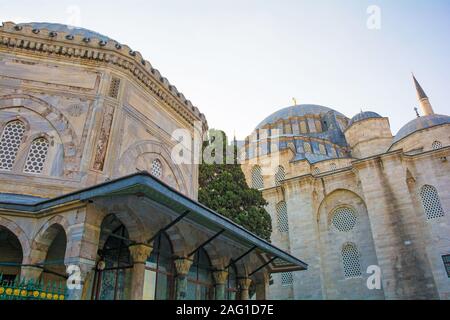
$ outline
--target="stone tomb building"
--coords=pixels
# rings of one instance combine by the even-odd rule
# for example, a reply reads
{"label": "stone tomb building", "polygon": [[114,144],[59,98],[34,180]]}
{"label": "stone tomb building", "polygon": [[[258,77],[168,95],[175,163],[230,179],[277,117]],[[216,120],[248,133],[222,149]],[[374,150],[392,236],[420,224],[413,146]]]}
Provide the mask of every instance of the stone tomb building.
{"label": "stone tomb building", "polygon": [[[41,279],[45,281],[66,281],[68,267],[76,266],[80,272],[81,288],[69,291],[68,299],[92,299],[96,300],[137,299],[266,299],[270,273],[305,270],[308,265],[196,202],[198,187],[198,165],[175,165],[171,159],[171,151],[178,142],[172,138],[172,132],[180,128],[201,136],[208,127],[204,115],[137,52],[107,37],[88,30],[47,23],[16,24],[8,22],[0,26],[0,273],[3,279]],[[195,148],[187,148],[181,151],[197,157]]]}

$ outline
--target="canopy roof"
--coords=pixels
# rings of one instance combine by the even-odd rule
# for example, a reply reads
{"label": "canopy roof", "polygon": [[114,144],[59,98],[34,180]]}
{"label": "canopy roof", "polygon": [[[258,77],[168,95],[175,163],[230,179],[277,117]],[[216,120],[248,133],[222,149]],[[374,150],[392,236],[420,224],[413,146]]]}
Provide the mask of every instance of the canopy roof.
{"label": "canopy roof", "polygon": [[48,211],[56,207],[61,207],[67,204],[113,196],[138,195],[153,200],[175,212],[181,216],[187,212],[190,213],[183,218],[191,221],[214,232],[224,231],[221,235],[239,243],[246,248],[252,249],[262,257],[271,273],[305,270],[308,268],[307,264],[257,236],[223,216],[199,203],[187,197],[154,177],[147,172],[139,172],[131,175],[52,199],[34,202],[15,201],[13,196],[5,202],[5,194],[0,199],[0,209],[23,212],[35,215]]}

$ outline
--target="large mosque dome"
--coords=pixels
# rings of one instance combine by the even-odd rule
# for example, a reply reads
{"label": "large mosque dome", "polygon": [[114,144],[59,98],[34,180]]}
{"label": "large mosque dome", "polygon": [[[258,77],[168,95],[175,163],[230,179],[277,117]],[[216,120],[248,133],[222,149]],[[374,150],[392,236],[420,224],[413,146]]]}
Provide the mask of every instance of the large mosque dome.
{"label": "large mosque dome", "polygon": [[344,115],[328,107],[312,104],[303,104],[301,105],[291,106],[280,110],[274,113],[268,117],[257,126],[257,129],[263,128],[266,125],[275,123],[280,120],[285,120],[289,119],[293,117],[303,117],[309,115],[315,115],[319,116],[330,112],[334,114],[343,118],[347,118]]}
{"label": "large mosque dome", "polygon": [[[284,150],[289,149],[295,153],[293,161],[307,160],[311,163],[347,156],[347,143],[343,132],[348,125],[349,119],[341,113],[331,108],[319,105],[311,104],[303,104],[284,108],[276,112],[269,116],[260,123],[255,130],[256,136],[253,135],[247,139],[247,154],[250,159],[256,156],[254,146],[259,145],[262,155]],[[278,148],[272,148],[274,141],[277,141]]]}
{"label": "large mosque dome", "polygon": [[450,116],[434,114],[416,118],[408,123],[400,129],[393,142],[394,144],[414,133],[419,131],[441,125],[450,124]]}

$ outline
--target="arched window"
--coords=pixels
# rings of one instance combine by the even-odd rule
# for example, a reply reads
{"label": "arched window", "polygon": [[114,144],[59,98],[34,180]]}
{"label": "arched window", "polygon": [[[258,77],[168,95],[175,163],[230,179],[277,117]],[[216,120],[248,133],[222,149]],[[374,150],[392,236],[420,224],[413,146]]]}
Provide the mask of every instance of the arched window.
{"label": "arched window", "polygon": [[277,216],[278,230],[281,233],[289,233],[289,228],[288,215],[287,206],[286,202],[282,201],[283,202],[278,203],[276,207]]}
{"label": "arched window", "polygon": [[313,167],[313,174],[315,175],[319,175],[321,172],[319,168],[315,167],[314,169]]}
{"label": "arched window", "polygon": [[49,143],[47,139],[40,137],[42,138],[35,139],[32,143],[28,155],[25,165],[24,170],[25,173],[31,173],[38,174],[42,173],[47,156],[49,147]]}
{"label": "arched window", "polygon": [[200,249],[195,255],[193,263],[189,271],[187,278],[188,282],[187,295],[187,300],[212,300],[214,291],[214,283],[212,274],[211,269],[211,265],[209,257],[204,249]]}
{"label": "arched window", "polygon": [[353,209],[347,207],[343,207],[337,209],[333,212],[331,222],[335,229],[341,232],[348,232],[352,231],[355,227],[358,219],[357,215]]}
{"label": "arched window", "polygon": [[237,293],[238,291],[237,274],[236,269],[234,265],[231,265],[228,269],[228,276],[227,289],[225,297],[225,299],[230,300],[236,300]]}
{"label": "arched window", "polygon": [[24,124],[21,120],[16,120],[8,123],[5,127],[3,131],[2,135],[0,139],[0,170],[11,171],[13,167],[16,157],[26,129]]}
{"label": "arched window", "polygon": [[439,218],[445,216],[437,190],[434,186],[426,185],[421,188],[420,195],[422,200],[422,204],[426,215],[428,220]]}
{"label": "arched window", "polygon": [[279,166],[275,175],[275,184],[276,186],[280,186],[283,180],[285,180],[286,176],[285,174],[285,170],[283,166]]}
{"label": "arched window", "polygon": [[171,244],[166,234],[162,233],[154,242],[152,253],[146,264],[144,292],[144,300],[169,300],[173,299],[174,293],[174,274],[173,253]]}
{"label": "arched window", "polygon": [[439,141],[434,141],[432,145],[432,149],[435,150],[441,149],[443,146],[441,142]]}
{"label": "arched window", "polygon": [[101,268],[97,267],[95,281],[93,286],[94,290],[93,299],[98,300],[126,300],[126,289],[131,278],[131,271],[133,265],[129,249],[130,244],[128,230],[114,215],[110,215],[104,219],[101,228],[101,232],[100,236],[101,242],[105,241],[103,247],[99,252],[103,264]]}
{"label": "arched window", "polygon": [[252,188],[257,189],[263,189],[264,187],[264,183],[262,174],[262,170],[260,166],[254,166],[252,170]]}
{"label": "arched window", "polygon": [[151,174],[155,177],[159,179],[161,178],[163,174],[162,165],[161,161],[159,159],[155,159],[152,163],[151,172]]}
{"label": "arched window", "polygon": [[360,260],[360,254],[358,250],[356,244],[350,243],[344,246],[342,250],[342,258],[344,270],[344,275],[346,279],[361,277],[362,275],[362,268]]}

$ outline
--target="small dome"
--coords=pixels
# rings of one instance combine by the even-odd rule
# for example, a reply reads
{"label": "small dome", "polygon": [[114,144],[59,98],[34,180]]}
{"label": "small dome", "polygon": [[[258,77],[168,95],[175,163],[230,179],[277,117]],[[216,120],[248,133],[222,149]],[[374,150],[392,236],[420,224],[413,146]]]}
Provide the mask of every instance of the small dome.
{"label": "small dome", "polygon": [[274,123],[281,119],[287,119],[298,116],[299,117],[307,115],[318,115],[325,114],[329,112],[334,112],[338,116],[346,118],[344,115],[330,108],[324,106],[309,104],[304,104],[302,105],[293,106],[282,109],[274,113],[268,117],[262,122],[258,125],[256,129],[259,129],[265,126],[265,125]]}
{"label": "small dome", "polygon": [[350,121],[349,126],[353,125],[353,124],[367,119],[376,118],[382,118],[382,116],[377,113],[370,111],[364,111],[366,112],[362,112],[354,116]]}
{"label": "small dome", "polygon": [[95,38],[106,42],[112,40],[108,37],[93,31],[87,29],[60,24],[56,23],[36,22],[32,22],[30,23],[22,23],[17,25],[24,26],[30,26],[34,29],[46,29],[50,31],[67,33],[73,35],[80,35],[85,38]]}
{"label": "small dome", "polygon": [[415,132],[425,129],[440,125],[450,124],[450,116],[440,115],[435,114],[431,115],[417,118],[410,122],[400,129],[400,130],[394,139],[394,144],[405,138]]}

